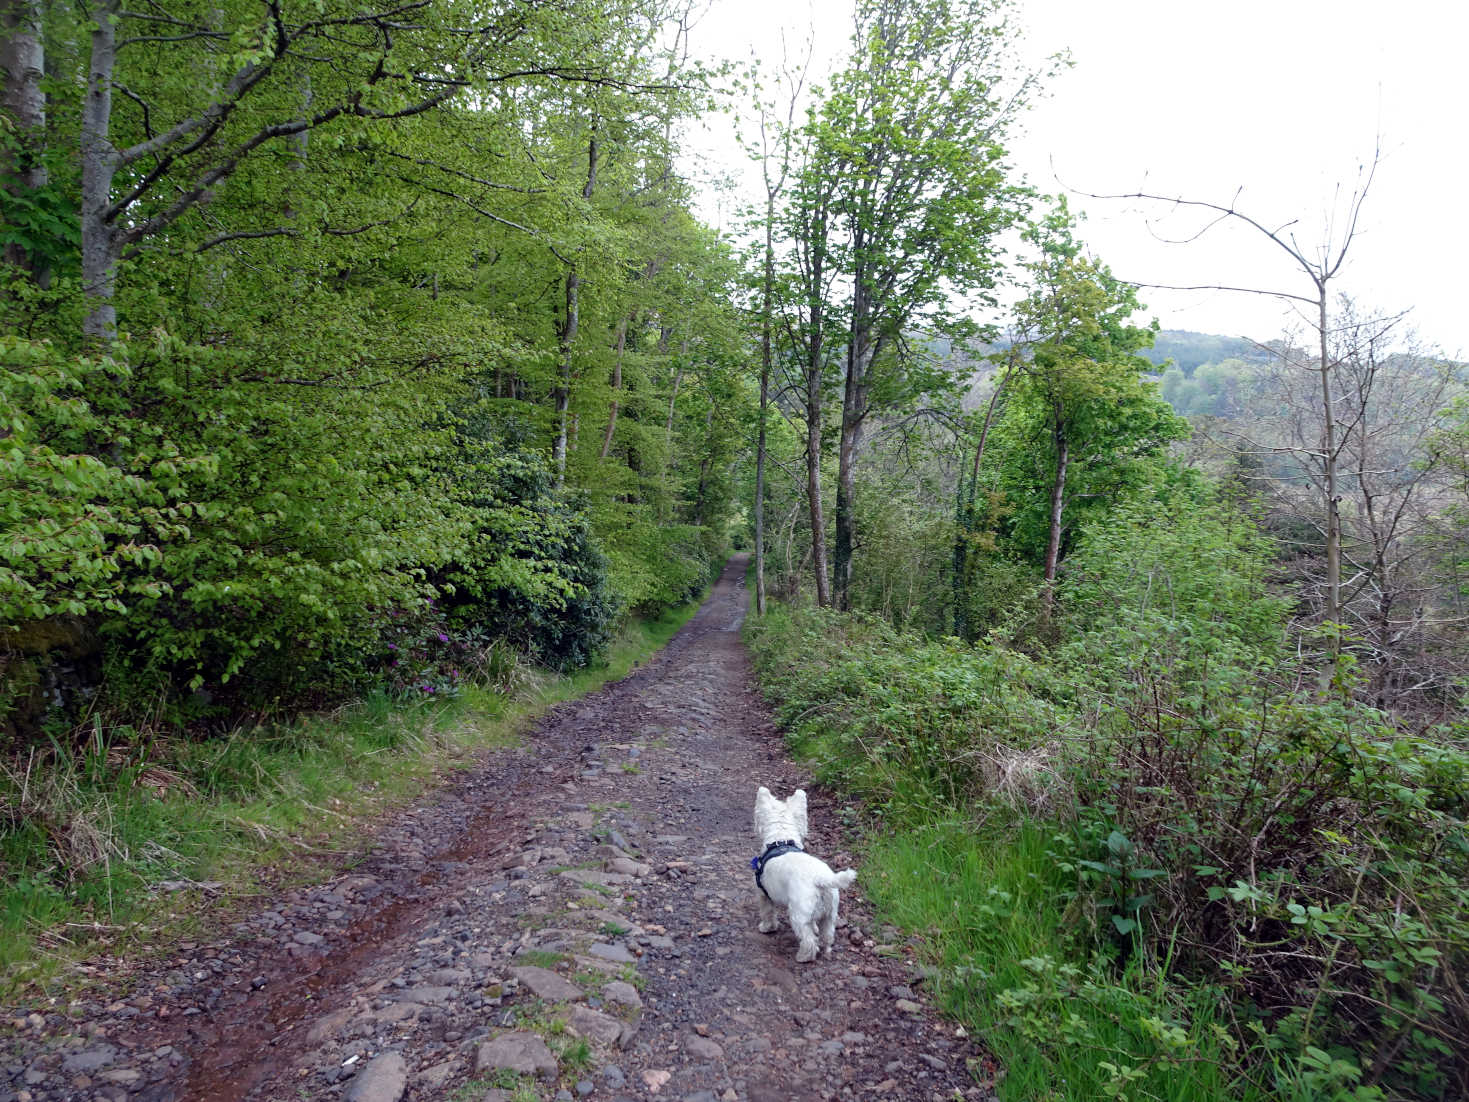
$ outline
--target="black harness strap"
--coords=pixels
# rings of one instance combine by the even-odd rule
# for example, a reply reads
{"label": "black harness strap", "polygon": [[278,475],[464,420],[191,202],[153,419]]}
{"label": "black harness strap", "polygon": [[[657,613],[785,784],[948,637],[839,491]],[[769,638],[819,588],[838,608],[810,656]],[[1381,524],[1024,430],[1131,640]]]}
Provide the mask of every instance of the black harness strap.
{"label": "black harness strap", "polygon": [[760,855],[751,859],[750,864],[755,873],[755,878],[757,885],[769,901],[770,897],[763,885],[762,876],[764,867],[769,860],[782,855],[793,852],[803,852],[802,848],[799,843],[793,840],[771,842]]}

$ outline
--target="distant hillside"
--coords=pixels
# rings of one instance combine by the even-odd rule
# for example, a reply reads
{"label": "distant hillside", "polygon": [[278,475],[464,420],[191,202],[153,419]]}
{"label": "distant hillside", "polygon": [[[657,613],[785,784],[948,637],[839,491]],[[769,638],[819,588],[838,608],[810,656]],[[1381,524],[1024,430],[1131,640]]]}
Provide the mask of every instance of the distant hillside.
{"label": "distant hillside", "polygon": [[1164,329],[1158,331],[1153,348],[1139,353],[1159,366],[1171,358],[1185,376],[1191,377],[1196,367],[1208,363],[1218,363],[1231,358],[1249,361],[1264,361],[1270,356],[1257,344],[1247,339],[1188,331]]}

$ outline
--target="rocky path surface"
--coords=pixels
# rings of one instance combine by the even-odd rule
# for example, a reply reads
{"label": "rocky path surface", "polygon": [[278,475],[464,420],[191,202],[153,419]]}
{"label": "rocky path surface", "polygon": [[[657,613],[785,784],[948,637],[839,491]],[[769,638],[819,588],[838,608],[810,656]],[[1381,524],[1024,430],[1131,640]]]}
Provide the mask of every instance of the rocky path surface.
{"label": "rocky path surface", "polygon": [[[743,556],[730,562],[708,601],[663,652],[632,676],[552,712],[525,738],[525,750],[495,753],[469,774],[432,793],[363,843],[363,859],[320,885],[279,898],[206,944],[181,943],[168,960],[132,969],[84,1001],[15,1012],[0,1062],[0,1102],[197,1102],[338,1099],[355,1102],[608,1099],[743,1102],[818,1099],[984,1099],[993,1065],[956,1028],[933,1017],[893,930],[874,928],[858,887],[844,897],[837,947],[832,957],[798,966],[791,932],[760,935],[751,873],[753,797],[760,783],[783,795],[806,779],[789,760],[755,686],[737,634],[747,602]],[[809,849],[845,867],[836,808],[813,791]]]}

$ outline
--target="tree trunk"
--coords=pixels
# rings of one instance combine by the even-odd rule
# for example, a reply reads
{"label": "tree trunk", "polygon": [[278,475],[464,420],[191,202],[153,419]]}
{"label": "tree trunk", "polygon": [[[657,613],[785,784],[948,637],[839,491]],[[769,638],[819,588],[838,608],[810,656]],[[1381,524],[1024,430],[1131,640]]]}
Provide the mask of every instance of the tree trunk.
{"label": "tree trunk", "polygon": [[802,341],[805,413],[807,426],[806,458],[807,466],[807,494],[811,528],[811,549],[818,607],[831,607],[831,599],[820,475],[823,401],[823,380],[826,353],[825,336],[826,255],[830,194],[826,192],[817,195],[802,220],[806,226],[801,255],[804,335]]}
{"label": "tree trunk", "polygon": [[1339,500],[1336,486],[1337,462],[1333,399],[1331,394],[1327,320],[1327,298],[1325,282],[1319,285],[1319,309],[1318,328],[1324,431],[1324,477],[1326,496],[1327,620],[1338,622],[1341,614],[1340,593],[1340,556],[1341,534]]}
{"label": "tree trunk", "polygon": [[[848,340],[838,458],[838,482],[835,529],[834,585],[836,606],[844,611],[850,608],[850,585],[852,580],[855,524],[855,461],[867,410],[868,394],[868,373],[878,351],[878,342],[873,339],[870,304],[866,285],[867,273],[859,268],[854,279],[851,320]],[[854,249],[860,253],[864,239],[858,236],[854,242]]]}
{"label": "tree trunk", "polygon": [[[4,0],[0,8],[0,104],[16,125],[14,152],[0,148],[0,177],[13,180],[12,191],[39,189],[47,183],[47,173],[42,159],[45,137],[45,99],[41,84],[44,73],[45,54],[41,32],[41,0]],[[41,283],[47,282],[47,273],[37,269],[35,259],[19,244],[10,244],[5,247],[4,259],[10,265],[31,271]]]}
{"label": "tree trunk", "polygon": [[830,607],[832,599],[828,579],[827,555],[824,514],[821,494],[820,471],[822,427],[821,388],[822,348],[818,326],[816,336],[812,336],[806,373],[807,467],[807,487],[811,529],[813,565],[818,607]]}
{"label": "tree trunk", "polygon": [[767,436],[766,418],[767,414],[770,371],[769,358],[769,333],[767,320],[767,328],[764,338],[766,342],[760,380],[760,402],[758,418],[757,462],[754,511],[755,563],[755,595],[757,616],[765,616],[766,608],[765,552],[764,516],[765,512],[765,471]]}
{"label": "tree trunk", "polygon": [[120,0],[100,0],[91,37],[88,83],[82,110],[80,148],[82,178],[80,220],[83,290],[90,307],[83,326],[84,336],[93,343],[110,342],[116,335],[116,315],[114,297],[118,251],[115,231],[107,216],[119,156],[109,140],[112,76],[116,58],[115,20]]}
{"label": "tree trunk", "polygon": [[1057,428],[1054,433],[1057,450],[1057,465],[1052,490],[1050,508],[1050,523],[1044,570],[1045,587],[1043,613],[1045,620],[1049,622],[1054,606],[1054,588],[1060,549],[1065,486],[1069,457],[1069,445],[1063,429]]}
{"label": "tree trunk", "polygon": [[670,394],[665,426],[665,452],[664,467],[666,471],[668,464],[668,458],[671,454],[672,434],[676,408],[676,402],[684,371],[681,360],[675,371]]}
{"label": "tree trunk", "polygon": [[714,414],[712,402],[706,414],[705,427],[706,431],[705,446],[705,454],[700,462],[693,520],[696,526],[703,526],[705,522],[706,499],[708,474],[712,459],[712,453],[710,449],[710,439]]}
{"label": "tree trunk", "polygon": [[954,634],[965,641],[971,641],[968,600],[968,566],[970,550],[969,537],[977,528],[976,506],[978,479],[987,439],[999,401],[1011,377],[1007,367],[999,378],[988,405],[975,450],[966,494],[965,480],[961,469],[958,481],[956,513],[956,528],[953,557],[954,577],[952,581]]}
{"label": "tree trunk", "polygon": [[[553,447],[553,460],[556,470],[556,483],[558,487],[564,485],[567,454],[568,426],[568,414],[573,377],[572,351],[579,323],[579,295],[581,279],[574,262],[570,267],[565,278],[565,309],[558,335],[558,381],[553,393],[557,422],[557,433]],[[583,199],[589,201],[593,195],[596,179],[598,151],[597,125],[594,121],[588,144],[588,171],[582,194]]]}
{"label": "tree trunk", "polygon": [[567,453],[568,429],[568,414],[572,377],[572,349],[579,323],[579,299],[580,277],[573,266],[565,276],[565,305],[562,323],[558,332],[558,382],[552,393],[557,420],[557,431],[553,447],[553,461],[556,471],[556,485],[564,485]]}
{"label": "tree trunk", "polygon": [[765,473],[767,438],[767,417],[769,402],[769,385],[773,363],[773,348],[774,251],[773,247],[774,193],[767,181],[767,204],[765,230],[765,249],[762,294],[760,391],[758,417],[756,478],[754,510],[755,564],[755,595],[757,616],[764,616],[766,611],[764,514],[765,510]]}
{"label": "tree trunk", "polygon": [[608,458],[613,440],[619,407],[618,395],[622,386],[622,368],[626,334],[630,318],[624,318],[619,324],[616,337],[614,365],[611,387],[612,393],[609,405],[609,421],[605,432],[599,458],[603,460]]}

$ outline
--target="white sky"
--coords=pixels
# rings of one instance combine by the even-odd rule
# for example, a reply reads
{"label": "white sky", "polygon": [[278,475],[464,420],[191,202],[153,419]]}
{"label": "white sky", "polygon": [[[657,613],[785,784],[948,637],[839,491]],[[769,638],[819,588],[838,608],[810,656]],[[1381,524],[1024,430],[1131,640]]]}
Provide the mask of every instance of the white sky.
{"label": "white sky", "polygon": [[[1273,228],[1295,219],[1299,244],[1310,249],[1323,241],[1339,184],[1338,215],[1380,133],[1383,155],[1340,285],[1366,306],[1411,311],[1410,323],[1449,356],[1469,354],[1469,284],[1460,271],[1469,258],[1469,219],[1461,200],[1469,182],[1469,124],[1461,55],[1469,41],[1469,6],[1442,0],[1240,0],[1218,5],[1175,0],[1020,0],[1019,16],[1033,57],[1068,48],[1075,65],[1051,81],[1047,97],[1029,113],[1012,148],[1014,164],[1040,189],[1111,193],[1143,190],[1227,204],[1242,187],[1238,208]],[[1199,223],[1167,218],[1167,208],[1150,208],[1151,220],[1134,204],[1070,195],[1072,208],[1086,213],[1080,236],[1123,278],[1155,283],[1244,285],[1313,294],[1307,278],[1264,236],[1221,226],[1191,245],[1162,245],[1153,235],[1184,236]],[[795,50],[815,27],[818,78],[846,48],[852,24],[850,0],[716,0],[692,32],[693,51],[705,57],[749,58],[752,49],[773,66],[780,60],[782,31]],[[1164,326],[1270,339],[1290,322],[1279,301],[1250,295],[1147,290],[1141,296]],[[741,172],[724,120],[711,120],[703,158]],[[710,200],[705,217],[728,219]]]}

